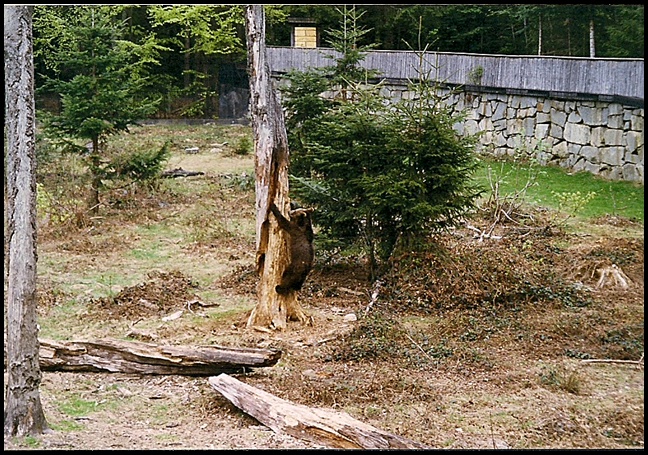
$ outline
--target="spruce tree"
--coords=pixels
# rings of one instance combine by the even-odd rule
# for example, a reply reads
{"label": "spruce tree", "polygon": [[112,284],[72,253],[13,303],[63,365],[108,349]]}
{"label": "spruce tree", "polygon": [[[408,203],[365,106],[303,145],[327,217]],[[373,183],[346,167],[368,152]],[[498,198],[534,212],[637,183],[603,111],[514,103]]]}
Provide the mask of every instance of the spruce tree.
{"label": "spruce tree", "polygon": [[[91,190],[88,206],[94,214],[99,209],[99,193],[104,185],[104,180],[115,177],[115,165],[106,155],[107,141],[110,136],[126,131],[133,125],[156,111],[159,100],[149,100],[142,91],[146,83],[134,44],[120,40],[121,26],[106,7],[77,7],[79,13],[76,21],[59,30],[66,35],[57,37],[66,46],[61,46],[49,60],[56,62],[57,77],[49,78],[40,91],[56,93],[61,99],[61,113],[54,115],[41,113],[47,132],[66,143],[67,147],[83,156],[91,174]],[[156,169],[169,154],[165,146],[145,156],[140,154],[137,159],[146,159],[149,169]]]}
{"label": "spruce tree", "polygon": [[315,220],[319,226],[318,249],[348,248],[359,244],[368,258],[370,280],[377,280],[397,247],[412,249],[423,245],[429,236],[458,224],[464,215],[472,209],[480,191],[469,178],[476,165],[474,151],[475,137],[459,135],[452,126],[461,120],[461,114],[456,114],[443,102],[437,84],[430,78],[424,52],[418,52],[420,60],[419,79],[408,86],[413,98],[393,103],[382,94],[382,83],[376,81],[375,74],[361,67],[364,55],[358,42],[343,42],[350,38],[357,40],[360,34],[352,32],[336,35],[342,42],[335,47],[342,51],[332,67],[304,72],[293,72],[288,75],[290,83],[284,90],[291,160],[292,189],[301,203],[316,207]]}

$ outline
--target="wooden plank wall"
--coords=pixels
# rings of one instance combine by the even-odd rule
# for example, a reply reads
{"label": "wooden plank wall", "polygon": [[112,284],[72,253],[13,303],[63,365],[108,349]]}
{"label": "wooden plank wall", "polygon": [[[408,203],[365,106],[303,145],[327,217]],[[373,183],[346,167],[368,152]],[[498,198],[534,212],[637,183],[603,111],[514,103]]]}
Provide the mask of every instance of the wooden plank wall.
{"label": "wooden plank wall", "polygon": [[[428,52],[422,58],[416,53],[409,51],[369,51],[362,66],[379,70],[382,77],[390,79],[417,79],[419,67],[426,74],[430,74],[435,81],[455,85],[479,85],[487,87],[582,94],[617,96],[644,100],[644,59],[615,59],[564,57],[463,54]],[[325,55],[336,55],[335,51],[326,48],[308,49],[268,46],[267,50],[270,69],[273,73],[285,73],[292,69],[304,70],[310,67],[330,66],[335,62]],[[472,76],[477,68],[483,68],[483,75],[477,84]]]}

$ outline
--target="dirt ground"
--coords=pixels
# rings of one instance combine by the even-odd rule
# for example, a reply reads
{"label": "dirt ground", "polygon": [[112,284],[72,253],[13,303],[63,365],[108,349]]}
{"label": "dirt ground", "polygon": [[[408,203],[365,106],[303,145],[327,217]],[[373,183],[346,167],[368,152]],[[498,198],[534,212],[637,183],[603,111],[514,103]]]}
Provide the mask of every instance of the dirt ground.
{"label": "dirt ground", "polygon": [[[164,204],[139,201],[132,220],[121,214],[95,221],[90,236],[87,226],[75,233],[42,235],[39,258],[42,274],[39,278],[41,334],[65,339],[126,338],[158,344],[238,346],[281,349],[282,359],[274,366],[234,375],[237,379],[297,404],[344,412],[365,423],[437,449],[642,448],[644,444],[644,380],[643,371],[644,243],[642,225],[613,216],[565,230],[546,226],[539,212],[532,226],[499,225],[490,238],[477,238],[475,229],[485,229],[489,221],[478,219],[435,240],[425,252],[399,253],[378,289],[367,282],[363,260],[357,257],[317,256],[317,263],[299,297],[304,311],[311,316],[311,324],[290,323],[284,332],[264,332],[246,328],[245,320],[255,303],[254,245],[251,192],[222,185],[213,200],[179,198]],[[51,432],[40,437],[4,440],[4,450],[43,449],[313,449],[327,446],[276,433],[238,409],[210,386],[206,377],[152,376],[100,373],[43,372],[41,398]],[[169,214],[187,212],[189,205],[214,203],[211,237],[190,235],[186,224]],[[109,283],[110,293],[90,294],[89,277],[106,277],[112,269],[135,278],[129,286]],[[146,241],[165,249],[145,265],[126,262]],[[227,220],[247,220],[247,235],[238,235]],[[173,219],[186,230],[178,237],[151,226],[173,227]],[[192,182],[218,181],[216,171]],[[196,185],[188,180],[174,185]],[[200,300],[205,306],[187,304]]]}

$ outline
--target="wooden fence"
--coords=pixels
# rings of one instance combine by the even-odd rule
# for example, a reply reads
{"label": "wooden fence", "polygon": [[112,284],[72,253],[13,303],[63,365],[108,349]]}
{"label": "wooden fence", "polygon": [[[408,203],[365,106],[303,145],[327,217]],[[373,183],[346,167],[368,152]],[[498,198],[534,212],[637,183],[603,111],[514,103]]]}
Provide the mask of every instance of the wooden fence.
{"label": "wooden fence", "polygon": [[[593,98],[609,102],[619,102],[643,108],[644,90],[644,59],[612,59],[569,57],[491,55],[430,52],[421,54],[410,51],[369,51],[362,63],[364,67],[379,70],[380,77],[390,80],[418,79],[420,74],[428,75],[434,80],[451,86],[464,85],[473,90],[487,88],[522,95],[526,94],[565,99]],[[267,58],[272,72],[277,75],[296,69],[301,71],[311,68],[330,66],[334,64],[334,60],[326,56],[339,55],[336,51],[326,48],[307,49],[303,48],[268,46]]]}
{"label": "wooden fence", "polygon": [[[419,53],[408,51],[369,51],[362,66],[379,71],[378,79],[384,79],[383,92],[393,101],[411,98],[407,80],[417,80],[421,74],[428,80],[438,83],[440,92],[450,93],[450,88],[458,88],[445,101],[457,111],[467,111],[467,118],[456,125],[457,131],[470,134],[481,132],[478,150],[483,153],[514,156],[522,150],[543,164],[553,164],[575,171],[587,171],[612,180],[625,180],[643,183],[644,89],[644,59],[613,59],[435,53]],[[331,49],[267,47],[268,60],[273,77],[284,83],[281,76],[289,71],[331,66],[336,62],[326,56],[339,55]]]}

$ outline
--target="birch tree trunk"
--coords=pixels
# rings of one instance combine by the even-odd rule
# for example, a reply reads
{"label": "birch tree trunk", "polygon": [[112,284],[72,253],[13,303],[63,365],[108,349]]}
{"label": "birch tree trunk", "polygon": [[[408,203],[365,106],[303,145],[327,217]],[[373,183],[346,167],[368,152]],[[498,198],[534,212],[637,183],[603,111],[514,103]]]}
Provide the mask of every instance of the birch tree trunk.
{"label": "birch tree trunk", "polygon": [[589,42],[590,58],[594,58],[596,54],[595,49],[595,30],[594,21],[592,18],[589,23]]}
{"label": "birch tree trunk", "polygon": [[4,6],[5,96],[5,128],[7,144],[7,165],[5,169],[7,184],[7,223],[5,227],[5,240],[9,245],[9,254],[5,256],[5,266],[8,271],[7,288],[7,302],[5,328],[7,332],[7,381],[5,385],[4,428],[5,437],[37,435],[47,431],[48,427],[42,407],[39,390],[42,376],[39,364],[39,350],[36,305],[36,211],[34,75],[32,33],[32,6]]}
{"label": "birch tree trunk", "polygon": [[250,106],[255,142],[256,239],[256,267],[260,277],[257,293],[258,301],[247,322],[248,327],[256,326],[281,330],[286,328],[288,319],[303,322],[308,320],[297,299],[297,291],[292,291],[286,294],[278,294],[275,289],[289,260],[286,235],[278,226],[274,216],[269,217],[269,207],[273,201],[286,217],[290,206],[288,174],[289,154],[287,137],[282,109],[273,87],[266,58],[265,35],[265,18],[263,5],[246,5],[246,24],[250,94]]}
{"label": "birch tree trunk", "polygon": [[538,54],[536,55],[542,55],[542,20],[541,16],[539,16],[538,21]]}

